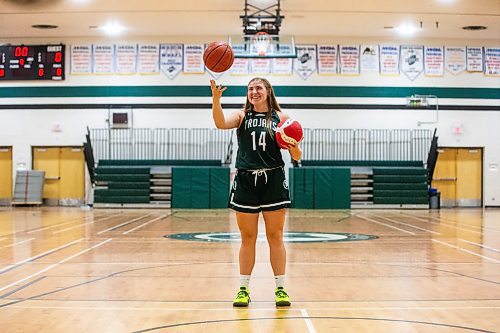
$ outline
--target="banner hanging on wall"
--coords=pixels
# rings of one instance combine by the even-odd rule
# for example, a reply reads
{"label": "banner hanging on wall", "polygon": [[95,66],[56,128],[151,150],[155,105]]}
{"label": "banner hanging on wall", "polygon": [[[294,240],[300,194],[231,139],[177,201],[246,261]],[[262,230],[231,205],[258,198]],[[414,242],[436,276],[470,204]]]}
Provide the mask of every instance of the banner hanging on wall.
{"label": "banner hanging on wall", "polygon": [[445,66],[446,70],[455,75],[459,74],[465,70],[466,66],[466,47],[445,47]]}
{"label": "banner hanging on wall", "polygon": [[141,74],[159,74],[159,44],[140,44],[138,52],[138,72]]}
{"label": "banner hanging on wall", "polygon": [[432,46],[430,47],[425,47],[424,52],[424,70],[426,76],[435,76],[435,77],[444,75],[444,48],[440,46],[438,47]]}
{"label": "banner hanging on wall", "polygon": [[323,75],[328,75],[337,74],[337,70],[338,66],[337,61],[338,57],[337,50],[337,45],[318,45],[318,74]]}
{"label": "banner hanging on wall", "polygon": [[360,68],[361,72],[379,72],[379,50],[377,45],[361,45],[360,64]]}
{"label": "banner hanging on wall", "polygon": [[183,44],[160,44],[160,64],[161,70],[169,79],[173,79],[182,71],[183,61]]}
{"label": "banner hanging on wall", "polygon": [[115,73],[125,75],[131,75],[136,74],[137,46],[136,44],[116,44],[115,47]]}
{"label": "banner hanging on wall", "polygon": [[399,69],[399,65],[400,53],[399,45],[380,45],[379,49],[380,59],[380,75],[400,75]]}
{"label": "banner hanging on wall", "polygon": [[359,75],[360,71],[360,45],[339,45],[339,51],[340,73],[342,75]]}
{"label": "banner hanging on wall", "polygon": [[71,74],[75,75],[84,74],[92,74],[92,45],[71,45]]}
{"label": "banner hanging on wall", "polygon": [[316,71],[316,61],[317,57],[316,50],[316,44],[312,45],[296,45],[297,53],[297,57],[294,62],[294,69],[302,79],[306,80],[310,76]]}
{"label": "banner hanging on wall", "polygon": [[490,76],[499,76],[500,74],[500,47],[485,47],[485,75]]}
{"label": "banner hanging on wall", "polygon": [[424,48],[423,46],[407,45],[401,45],[401,71],[413,82],[423,71],[423,52]]}
{"label": "banner hanging on wall", "polygon": [[466,47],[466,70],[469,72],[482,72],[483,70],[483,51],[482,47]]}
{"label": "banner hanging on wall", "polygon": [[114,45],[93,45],[93,72],[97,74],[112,74],[114,71]]}
{"label": "banner hanging on wall", "polygon": [[183,72],[187,74],[200,74],[205,72],[205,68],[203,60],[204,44],[184,44],[183,61]]}
{"label": "banner hanging on wall", "polygon": [[289,58],[273,58],[272,61],[272,71],[274,75],[292,75],[293,71],[293,59]]}

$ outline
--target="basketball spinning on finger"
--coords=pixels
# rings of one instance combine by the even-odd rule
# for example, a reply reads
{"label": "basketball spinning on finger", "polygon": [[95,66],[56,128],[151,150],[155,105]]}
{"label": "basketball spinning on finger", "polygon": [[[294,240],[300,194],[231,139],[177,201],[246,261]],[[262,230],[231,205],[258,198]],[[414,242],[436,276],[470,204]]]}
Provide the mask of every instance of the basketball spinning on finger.
{"label": "basketball spinning on finger", "polygon": [[234,61],[234,52],[229,44],[223,41],[217,41],[209,44],[206,48],[203,55],[203,60],[206,68],[213,72],[221,73],[226,71],[231,68]]}
{"label": "basketball spinning on finger", "polygon": [[295,119],[289,118],[290,119],[283,120],[279,123],[276,129],[276,140],[280,148],[284,149],[288,149],[292,146],[296,145],[302,141],[304,136],[302,127],[300,123]]}

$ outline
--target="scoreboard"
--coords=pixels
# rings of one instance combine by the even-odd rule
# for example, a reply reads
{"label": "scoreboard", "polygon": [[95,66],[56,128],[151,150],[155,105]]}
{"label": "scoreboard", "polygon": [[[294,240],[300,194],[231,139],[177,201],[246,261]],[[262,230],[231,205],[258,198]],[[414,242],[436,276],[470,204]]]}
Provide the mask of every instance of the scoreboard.
{"label": "scoreboard", "polygon": [[60,45],[0,45],[0,81],[11,80],[65,80],[65,45]]}

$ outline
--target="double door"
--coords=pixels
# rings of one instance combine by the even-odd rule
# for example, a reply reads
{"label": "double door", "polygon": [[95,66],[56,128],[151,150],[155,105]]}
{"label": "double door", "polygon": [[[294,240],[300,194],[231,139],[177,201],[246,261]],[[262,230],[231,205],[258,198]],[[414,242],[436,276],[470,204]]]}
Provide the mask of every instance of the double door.
{"label": "double door", "polygon": [[0,205],[10,205],[12,198],[12,193],[13,185],[12,181],[13,177],[12,160],[12,147],[0,147]]}
{"label": "double door", "polygon": [[439,148],[437,161],[432,183],[432,187],[437,188],[441,195],[441,206],[448,207],[482,207],[482,157],[483,155],[482,148]]}
{"label": "double door", "polygon": [[45,178],[43,195],[44,203],[48,205],[73,206],[78,206],[84,204],[85,188],[85,169],[83,147],[33,147],[33,170],[45,171]]}

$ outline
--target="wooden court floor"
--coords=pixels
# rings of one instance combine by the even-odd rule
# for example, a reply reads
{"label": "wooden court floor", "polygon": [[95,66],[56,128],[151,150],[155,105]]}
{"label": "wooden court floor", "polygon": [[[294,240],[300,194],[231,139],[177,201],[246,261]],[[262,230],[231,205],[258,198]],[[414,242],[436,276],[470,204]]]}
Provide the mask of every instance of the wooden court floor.
{"label": "wooden court floor", "polygon": [[238,240],[234,212],[227,210],[142,210],[16,207],[2,207],[0,211],[0,332],[259,332],[500,332],[500,209],[380,210],[325,211],[309,210],[290,210],[287,217],[287,287],[293,302],[289,309],[274,306],[274,285],[267,243],[259,240],[257,247],[257,261],[250,286],[252,301],[248,309],[232,308],[232,300],[238,287]]}

